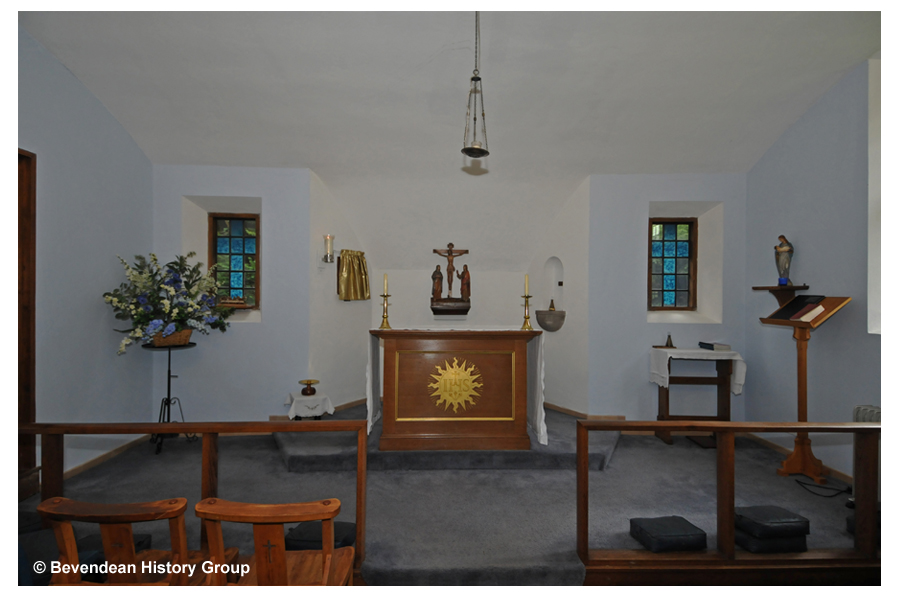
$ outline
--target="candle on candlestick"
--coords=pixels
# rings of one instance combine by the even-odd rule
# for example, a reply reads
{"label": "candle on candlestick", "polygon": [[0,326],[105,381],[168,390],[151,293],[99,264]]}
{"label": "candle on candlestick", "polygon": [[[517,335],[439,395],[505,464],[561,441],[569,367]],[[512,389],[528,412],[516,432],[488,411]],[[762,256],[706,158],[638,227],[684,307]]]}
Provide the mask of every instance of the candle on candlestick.
{"label": "candle on candlestick", "polygon": [[526,296],[529,295],[529,277],[527,273],[525,276],[525,294]]}
{"label": "candle on candlestick", "polygon": [[388,275],[386,274],[384,274],[384,294],[387,295],[388,295]]}

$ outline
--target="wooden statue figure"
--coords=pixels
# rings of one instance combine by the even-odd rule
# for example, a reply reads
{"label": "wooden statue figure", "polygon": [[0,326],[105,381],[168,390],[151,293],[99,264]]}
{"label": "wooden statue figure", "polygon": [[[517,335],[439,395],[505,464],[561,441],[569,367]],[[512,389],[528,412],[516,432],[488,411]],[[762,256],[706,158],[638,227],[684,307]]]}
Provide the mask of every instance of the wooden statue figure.
{"label": "wooden statue figure", "polygon": [[447,270],[448,284],[448,298],[452,297],[452,293],[453,275],[455,271],[454,264],[454,258],[468,253],[468,250],[454,250],[454,244],[448,242],[447,250],[434,249],[433,252],[443,257],[446,257],[448,262]]}
{"label": "wooden statue figure", "polygon": [[437,265],[435,270],[432,275],[432,300],[440,300],[441,298],[443,281],[443,276],[440,269],[440,265]]}
{"label": "wooden statue figure", "polygon": [[775,251],[775,257],[776,265],[780,279],[786,279],[788,285],[792,285],[790,278],[790,267],[794,249],[791,244],[783,234],[778,237],[780,243],[774,247]]}
{"label": "wooden statue figure", "polygon": [[463,271],[459,273],[460,281],[460,287],[461,297],[464,302],[469,302],[471,293],[471,288],[470,273],[467,265],[464,265]]}

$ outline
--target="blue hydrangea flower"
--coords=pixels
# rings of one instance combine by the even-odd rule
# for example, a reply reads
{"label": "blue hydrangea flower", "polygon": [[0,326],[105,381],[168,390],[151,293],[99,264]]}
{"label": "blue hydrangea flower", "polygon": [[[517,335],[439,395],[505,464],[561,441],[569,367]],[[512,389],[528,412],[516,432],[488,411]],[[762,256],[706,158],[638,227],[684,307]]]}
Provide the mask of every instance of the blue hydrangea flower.
{"label": "blue hydrangea flower", "polygon": [[139,304],[144,305],[146,305],[148,301],[146,294],[140,294],[137,299]]}
{"label": "blue hydrangea flower", "polygon": [[163,332],[163,337],[166,337],[170,335],[175,332],[176,328],[176,324],[172,323],[168,325],[167,325]]}
{"label": "blue hydrangea flower", "polygon": [[155,319],[150,322],[147,327],[144,331],[145,336],[152,336],[159,332],[163,325],[163,321],[159,319]]}
{"label": "blue hydrangea flower", "polygon": [[215,323],[218,319],[218,317],[213,316],[209,316],[205,318],[205,320],[207,324],[211,324]]}

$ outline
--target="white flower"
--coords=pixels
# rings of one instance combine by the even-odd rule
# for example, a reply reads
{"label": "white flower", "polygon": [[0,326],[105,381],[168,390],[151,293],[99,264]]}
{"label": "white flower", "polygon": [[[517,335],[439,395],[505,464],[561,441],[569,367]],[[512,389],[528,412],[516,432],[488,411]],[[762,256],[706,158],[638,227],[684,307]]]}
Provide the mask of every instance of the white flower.
{"label": "white flower", "polygon": [[128,345],[132,343],[132,340],[127,337],[122,340],[118,349],[117,354],[124,354]]}

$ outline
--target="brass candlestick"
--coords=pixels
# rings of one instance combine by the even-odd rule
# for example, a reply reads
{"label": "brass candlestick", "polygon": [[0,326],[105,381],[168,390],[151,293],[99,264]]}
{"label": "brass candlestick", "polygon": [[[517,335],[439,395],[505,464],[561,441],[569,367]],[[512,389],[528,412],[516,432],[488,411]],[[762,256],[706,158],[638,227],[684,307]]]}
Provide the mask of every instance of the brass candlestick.
{"label": "brass candlestick", "polygon": [[388,299],[391,295],[385,294],[380,295],[383,299],[383,319],[379,329],[392,329],[389,323],[388,318]]}
{"label": "brass candlestick", "polygon": [[532,296],[527,294],[522,296],[525,300],[525,304],[524,323],[521,330],[534,330],[530,322],[529,304],[529,300]]}

